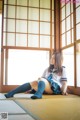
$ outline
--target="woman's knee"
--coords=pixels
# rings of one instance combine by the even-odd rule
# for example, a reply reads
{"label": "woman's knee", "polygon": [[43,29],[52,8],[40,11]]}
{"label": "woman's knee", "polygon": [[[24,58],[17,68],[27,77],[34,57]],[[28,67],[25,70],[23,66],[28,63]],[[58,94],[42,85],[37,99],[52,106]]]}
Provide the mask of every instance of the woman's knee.
{"label": "woman's knee", "polygon": [[51,85],[50,84],[46,79],[42,78],[38,81],[43,81],[45,84],[45,92],[49,94],[52,94],[53,92],[51,89]]}
{"label": "woman's knee", "polygon": [[37,90],[38,86],[38,81],[32,81],[31,83],[30,81],[31,88],[35,90]]}
{"label": "woman's knee", "polygon": [[44,78],[40,78],[42,79],[39,79],[39,81],[43,81],[45,84],[45,86],[50,83]]}

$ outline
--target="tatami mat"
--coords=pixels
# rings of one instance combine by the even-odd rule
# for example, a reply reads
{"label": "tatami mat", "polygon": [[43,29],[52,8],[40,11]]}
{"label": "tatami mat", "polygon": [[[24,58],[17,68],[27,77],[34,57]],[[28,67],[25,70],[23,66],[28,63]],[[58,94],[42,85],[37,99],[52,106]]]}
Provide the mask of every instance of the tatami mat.
{"label": "tatami mat", "polygon": [[60,96],[56,95],[58,96],[53,96],[53,99],[52,96],[50,100],[49,96],[43,99],[32,100],[30,99],[24,100],[26,99],[18,99],[15,101],[19,102],[17,103],[23,106],[24,108],[40,118],[40,120],[80,120],[80,97],[74,95],[70,96]]}
{"label": "tatami mat", "polygon": [[[38,99],[34,100],[30,99],[31,95],[32,94],[19,93],[21,94],[17,94],[12,98],[7,99],[3,100],[0,100],[0,112],[8,112],[9,114],[9,120],[35,120],[33,119],[38,120],[80,120],[80,96],[75,95],[71,95],[69,94],[68,96],[58,95],[43,95],[43,98],[42,99]],[[19,117],[20,116],[22,117]]]}

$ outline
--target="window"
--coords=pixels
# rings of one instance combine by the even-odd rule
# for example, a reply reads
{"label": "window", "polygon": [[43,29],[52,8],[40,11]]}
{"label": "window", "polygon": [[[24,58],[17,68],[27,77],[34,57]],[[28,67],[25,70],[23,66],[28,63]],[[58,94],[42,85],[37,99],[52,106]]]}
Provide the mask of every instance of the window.
{"label": "window", "polygon": [[[64,0],[64,5],[62,2],[61,5],[61,48],[63,52],[64,58],[64,66],[65,64],[67,68],[68,84],[69,86],[73,86],[80,87],[80,74],[79,76],[80,67],[79,63],[80,59],[80,15],[79,17],[80,9],[80,3],[79,1],[75,1],[75,4],[73,0],[69,1],[71,0],[68,1]],[[74,71],[74,65],[76,69]],[[74,13],[73,11],[74,9]],[[74,52],[75,51],[77,52]]]}
{"label": "window", "polygon": [[[70,86],[74,86],[74,47],[71,47],[67,48],[68,45],[72,45],[73,41],[74,43],[73,34],[73,29],[74,31],[73,22],[73,3],[72,3],[69,1],[65,2],[67,1],[65,1],[61,3],[61,29],[62,27],[61,32],[61,48],[64,50],[62,50],[63,52],[64,60],[63,64],[65,65],[63,66],[66,66],[67,77],[68,81],[68,85]],[[64,47],[67,49],[63,49]]]}
{"label": "window", "polygon": [[67,1],[65,1],[61,3],[61,29],[62,27],[61,32],[61,47],[64,47],[73,43],[74,42],[73,39],[73,3],[72,3],[69,1],[65,2]]}
{"label": "window", "polygon": [[[54,39],[51,38],[54,38],[54,20],[54,0],[23,0],[24,1],[17,0],[11,1],[13,0],[4,0],[4,19],[3,26],[4,24],[3,35],[3,46],[21,47],[42,48],[40,49],[44,48],[53,49],[54,47]],[[53,43],[53,45],[50,44]],[[42,43],[43,40],[43,45]],[[50,2],[52,1],[52,3]],[[52,15],[52,19],[51,17]],[[53,27],[51,27],[52,25]]]}
{"label": "window", "polygon": [[[36,79],[42,74],[43,70],[43,68],[47,67],[49,63],[49,59],[50,53],[53,49],[54,47],[54,0],[12,0],[4,0],[4,5],[3,24],[3,47],[4,55],[3,59],[4,63],[3,69],[4,79],[4,84],[12,85],[21,84],[27,81],[31,81]],[[29,68],[30,66],[34,67],[35,66],[34,72],[31,68]],[[30,71],[33,72],[35,73],[31,75],[30,75]],[[22,63],[26,65],[26,69],[22,64]],[[26,76],[26,71],[28,72],[28,76]],[[34,56],[32,59],[31,57],[31,55],[35,55]],[[31,65],[29,66],[28,66],[30,61]],[[31,60],[33,59],[33,61],[31,63],[30,58]],[[37,69],[39,69],[39,71],[35,71]],[[20,75],[21,73],[21,77],[19,77]],[[40,54],[41,58],[39,56]],[[41,64],[43,64],[44,62],[44,65]],[[23,71],[24,68],[24,73]],[[24,60],[25,58],[25,62]],[[41,63],[40,62],[41,59]]]}
{"label": "window", "polygon": [[80,4],[78,5],[77,3],[76,8],[76,39],[79,40],[80,40],[80,15],[79,17],[80,9]]}
{"label": "window", "polygon": [[70,86],[74,86],[74,49],[75,48],[71,47],[69,48],[68,48],[64,50],[63,51],[63,58],[64,56],[63,64],[66,68],[66,70],[67,76],[66,74],[68,81],[68,85]]}
{"label": "window", "polygon": [[[26,82],[30,82],[34,80],[36,80],[40,77],[41,77],[44,71],[49,65],[49,51],[41,51],[33,50],[35,51],[29,50],[19,50],[9,49],[8,54],[8,66],[6,66],[7,72],[8,72],[7,74],[7,78],[5,78],[5,73],[4,76],[4,80],[7,79],[7,80],[6,84],[9,85],[20,85]],[[6,59],[5,57],[5,61],[6,63]],[[4,83],[5,85],[5,80]]]}
{"label": "window", "polygon": [[80,72],[79,74],[80,68],[80,63],[79,65],[80,59],[80,15],[79,17],[80,9],[80,2],[79,2],[77,3],[76,4],[76,8],[75,6],[76,14],[76,24],[75,22],[76,26],[76,83],[77,87],[80,87]]}
{"label": "window", "polygon": [[77,43],[76,46],[76,61],[77,67],[76,65],[77,72],[76,70],[77,76],[77,86],[80,87],[80,63],[79,65],[80,61],[80,43]]}

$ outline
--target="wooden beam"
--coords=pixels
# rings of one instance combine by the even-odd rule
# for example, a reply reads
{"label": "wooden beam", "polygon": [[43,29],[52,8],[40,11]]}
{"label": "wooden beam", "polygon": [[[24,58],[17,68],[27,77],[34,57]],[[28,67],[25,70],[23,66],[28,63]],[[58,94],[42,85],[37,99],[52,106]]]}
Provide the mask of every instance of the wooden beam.
{"label": "wooden beam", "polygon": [[55,44],[54,49],[55,51],[59,51],[60,49],[60,1],[58,0],[54,0],[54,17],[55,15],[54,22],[54,38]]}

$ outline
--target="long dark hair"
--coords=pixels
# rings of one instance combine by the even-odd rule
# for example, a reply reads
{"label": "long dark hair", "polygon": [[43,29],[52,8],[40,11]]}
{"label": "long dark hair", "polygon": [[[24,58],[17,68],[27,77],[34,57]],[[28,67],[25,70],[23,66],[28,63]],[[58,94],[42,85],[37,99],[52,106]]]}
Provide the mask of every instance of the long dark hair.
{"label": "long dark hair", "polygon": [[[52,57],[54,56],[55,58],[55,63],[53,68],[57,69],[56,70],[56,72],[60,72],[61,74],[62,70],[62,66],[63,56],[61,51],[57,52],[53,52]],[[48,71],[49,70],[50,73],[50,68],[51,66],[50,64]]]}

